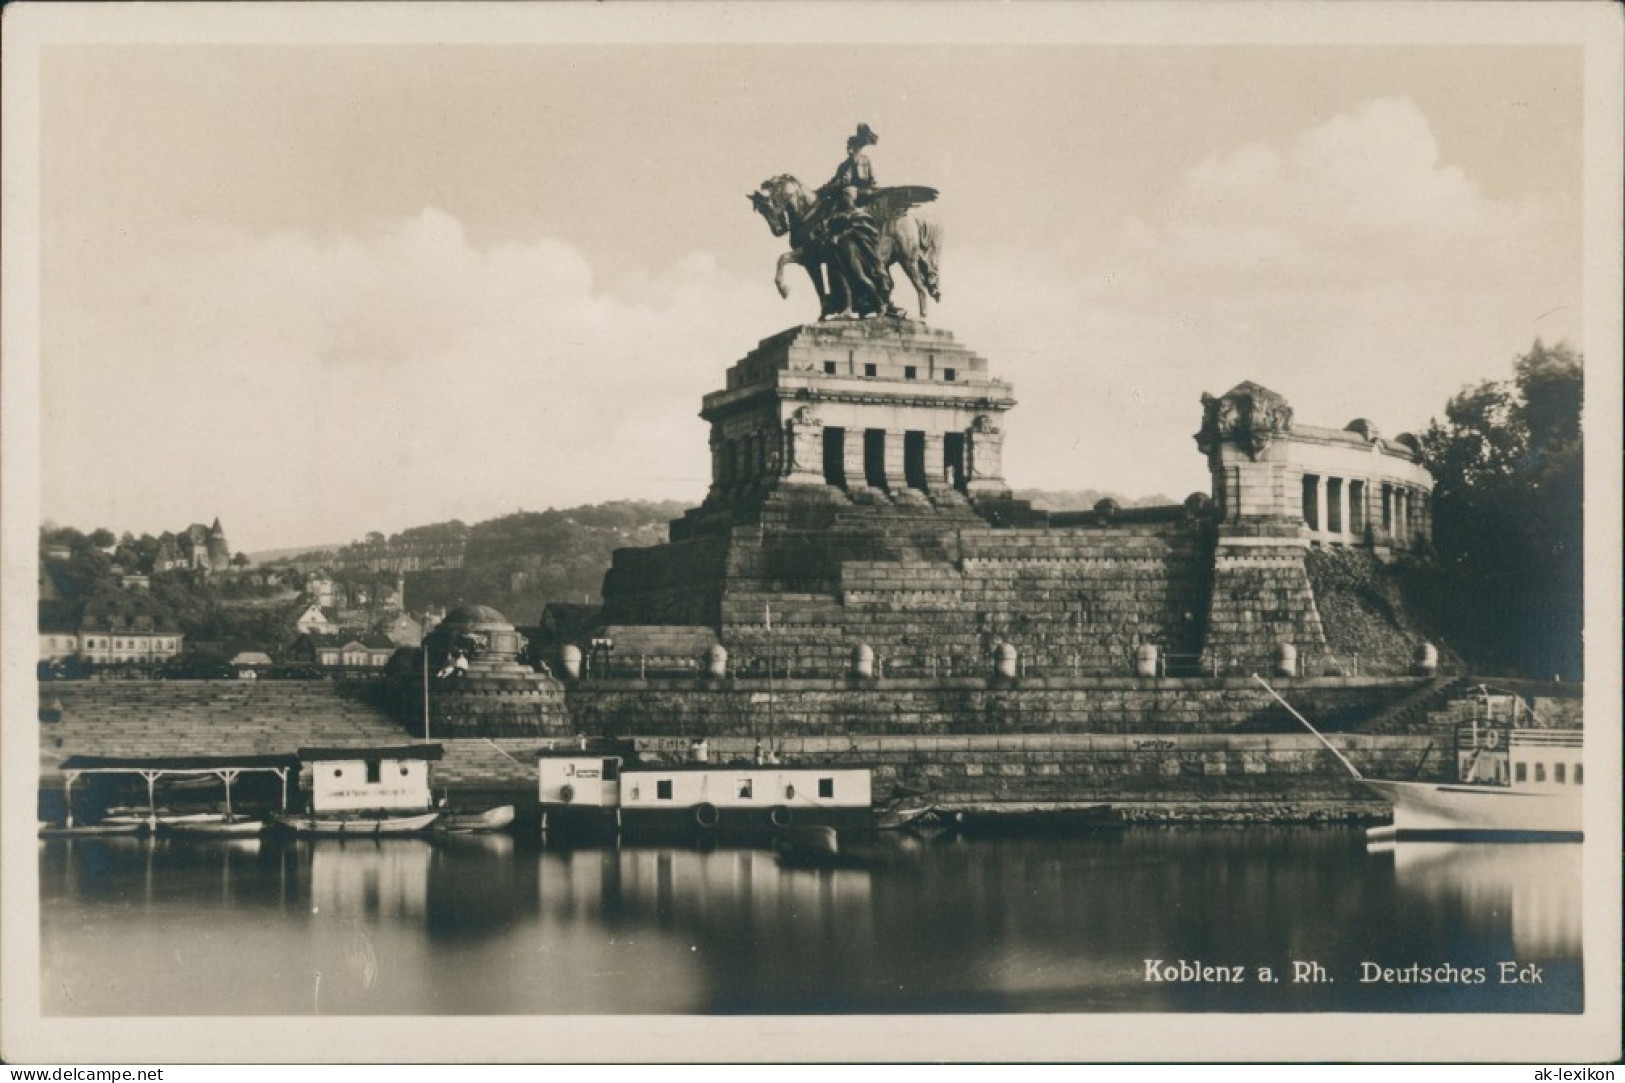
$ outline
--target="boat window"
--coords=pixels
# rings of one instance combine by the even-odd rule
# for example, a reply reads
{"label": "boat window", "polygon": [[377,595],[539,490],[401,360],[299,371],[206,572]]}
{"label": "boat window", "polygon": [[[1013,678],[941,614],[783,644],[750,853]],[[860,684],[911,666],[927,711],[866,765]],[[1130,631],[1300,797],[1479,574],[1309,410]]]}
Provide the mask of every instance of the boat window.
{"label": "boat window", "polygon": [[748,799],[752,797],[753,791],[753,784],[752,780],[747,778],[739,780],[738,791],[738,796],[743,799]]}
{"label": "boat window", "polygon": [[1519,783],[1527,782],[1527,764],[1520,762],[1515,765],[1515,781]]}
{"label": "boat window", "polygon": [[1554,781],[1557,783],[1566,783],[1566,765],[1562,763],[1558,763],[1554,765]]}
{"label": "boat window", "polygon": [[402,764],[399,769],[400,773],[403,777],[409,775],[409,768],[406,764]]}
{"label": "boat window", "polygon": [[1575,765],[1574,776],[1574,782],[1577,786],[1583,784],[1583,764],[1577,764]]}
{"label": "boat window", "polygon": [[1546,781],[1545,765],[1542,763],[1535,763],[1535,782],[1539,783]]}
{"label": "boat window", "polygon": [[366,781],[369,783],[378,783],[381,779],[381,762],[376,760],[366,760]]}
{"label": "boat window", "polygon": [[618,775],[619,761],[611,758],[603,760],[602,771],[601,778],[605,781],[618,781]]}
{"label": "boat window", "polygon": [[834,795],[834,778],[820,778],[818,781],[818,796],[821,798],[832,798]]}
{"label": "boat window", "polygon": [[672,800],[672,781],[668,779],[657,780],[656,787],[657,791],[656,795],[659,800]]}

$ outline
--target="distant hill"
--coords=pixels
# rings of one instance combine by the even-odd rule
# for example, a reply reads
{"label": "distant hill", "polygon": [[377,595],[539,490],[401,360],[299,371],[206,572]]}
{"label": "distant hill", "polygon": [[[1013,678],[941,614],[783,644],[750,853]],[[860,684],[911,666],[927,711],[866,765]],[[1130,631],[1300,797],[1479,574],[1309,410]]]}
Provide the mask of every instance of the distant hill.
{"label": "distant hill", "polygon": [[481,604],[496,608],[516,624],[535,624],[548,602],[596,602],[615,549],[654,545],[667,541],[669,521],[680,516],[689,505],[679,502],[622,501],[542,512],[523,512],[479,523],[469,528],[461,567],[409,572],[406,578],[406,607],[415,612],[437,605]]}
{"label": "distant hill", "polygon": [[1142,497],[1130,497],[1117,492],[1088,489],[1057,491],[1053,490],[1024,489],[1013,492],[1016,499],[1028,501],[1038,510],[1059,512],[1092,510],[1099,501],[1106,498],[1114,499],[1120,507],[1143,507],[1176,505],[1182,502],[1162,494]]}
{"label": "distant hill", "polygon": [[316,544],[255,551],[244,554],[256,565],[296,557],[307,553],[325,551],[335,551],[344,547],[344,541],[334,543]]}
{"label": "distant hill", "polygon": [[[602,583],[615,549],[656,545],[667,541],[669,521],[685,512],[689,504],[672,501],[619,501],[602,504],[513,514],[467,526],[459,522],[409,528],[387,540],[392,547],[454,528],[462,542],[460,562],[447,560],[448,566],[406,572],[406,607],[410,612],[469,604],[490,605],[520,625],[535,624],[549,602],[599,603]],[[1167,496],[1133,497],[1099,490],[1057,491],[1020,489],[1015,495],[1046,511],[1086,511],[1108,496],[1125,507],[1177,504]],[[334,567],[362,560],[370,550],[360,543],[267,550],[250,554],[256,564],[328,550]]]}

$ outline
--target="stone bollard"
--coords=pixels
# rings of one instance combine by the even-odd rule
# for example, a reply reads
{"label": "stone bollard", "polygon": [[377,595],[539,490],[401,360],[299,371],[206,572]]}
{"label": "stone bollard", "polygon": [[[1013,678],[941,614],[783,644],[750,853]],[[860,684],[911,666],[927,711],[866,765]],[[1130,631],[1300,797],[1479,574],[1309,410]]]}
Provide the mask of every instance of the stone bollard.
{"label": "stone bollard", "polygon": [[1138,677],[1156,677],[1158,669],[1158,647],[1153,644],[1143,644],[1136,649],[1135,660],[1135,672]]}
{"label": "stone bollard", "polygon": [[1298,665],[1298,657],[1295,645],[1291,643],[1281,643],[1276,646],[1274,653],[1274,669],[1277,676],[1291,677],[1297,675]]}
{"label": "stone bollard", "polygon": [[995,671],[998,676],[1005,678],[1015,678],[1018,674],[1018,657],[1016,648],[1011,643],[1000,643],[995,651]]}
{"label": "stone bollard", "polygon": [[1424,641],[1418,648],[1416,654],[1416,666],[1419,673],[1430,678],[1436,674],[1438,666],[1438,652],[1436,647],[1429,642]]}
{"label": "stone bollard", "polygon": [[725,678],[727,673],[728,651],[722,644],[715,644],[708,648],[705,659],[706,670],[709,676],[715,678]]}
{"label": "stone bollard", "polygon": [[582,661],[582,653],[579,647],[572,644],[565,644],[561,650],[561,662],[567,678],[573,680],[579,679],[581,675]]}
{"label": "stone bollard", "polygon": [[853,648],[851,658],[851,674],[856,677],[863,678],[873,677],[875,656],[873,648],[866,644],[861,644]]}

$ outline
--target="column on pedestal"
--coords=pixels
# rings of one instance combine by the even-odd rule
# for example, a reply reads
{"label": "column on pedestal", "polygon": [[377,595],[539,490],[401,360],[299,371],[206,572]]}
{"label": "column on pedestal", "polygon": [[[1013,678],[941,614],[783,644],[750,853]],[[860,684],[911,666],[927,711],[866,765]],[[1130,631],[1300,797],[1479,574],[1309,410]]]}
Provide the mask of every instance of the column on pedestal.
{"label": "column on pedestal", "polygon": [[726,451],[726,443],[717,427],[713,425],[709,437],[709,445],[711,460],[711,482],[705,503],[714,503],[723,499],[726,494],[726,472],[727,468]]}
{"label": "column on pedestal", "polygon": [[843,465],[846,487],[849,492],[868,491],[865,457],[866,434],[864,429],[857,427],[848,427],[844,432],[843,453]]}
{"label": "column on pedestal", "polygon": [[928,493],[937,494],[947,490],[950,486],[946,473],[945,448],[945,434],[928,432],[924,434],[924,481],[925,489]]}
{"label": "column on pedestal", "polygon": [[1329,512],[1327,479],[1325,475],[1318,475],[1315,480],[1315,498],[1316,518],[1314,531],[1316,536],[1322,539],[1330,538],[1330,519]]}
{"label": "column on pedestal", "polygon": [[886,489],[895,496],[906,493],[909,488],[905,467],[905,431],[888,429],[884,431],[884,445],[883,458]]}

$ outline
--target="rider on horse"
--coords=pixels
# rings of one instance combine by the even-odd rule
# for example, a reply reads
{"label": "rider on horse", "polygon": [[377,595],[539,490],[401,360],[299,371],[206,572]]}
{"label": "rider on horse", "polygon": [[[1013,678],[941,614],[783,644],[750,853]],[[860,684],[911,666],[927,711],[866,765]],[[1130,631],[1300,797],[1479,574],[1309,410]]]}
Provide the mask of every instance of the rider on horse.
{"label": "rider on horse", "polygon": [[860,123],[854,135],[847,139],[847,158],[840,163],[831,181],[818,190],[825,205],[833,207],[837,202],[835,198],[842,189],[850,188],[857,190],[859,203],[863,202],[861,196],[875,185],[873,170],[868,158],[863,152],[865,147],[878,144],[878,137],[867,124]]}
{"label": "rider on horse", "polygon": [[879,229],[871,214],[862,208],[875,184],[872,166],[863,151],[879,139],[867,124],[860,123],[855,134],[847,139],[847,156],[837,169],[832,180],[818,190],[822,230],[827,236],[835,254],[834,265],[841,279],[834,293],[847,310],[859,315],[902,315],[902,311],[891,303],[892,280],[880,251]]}

